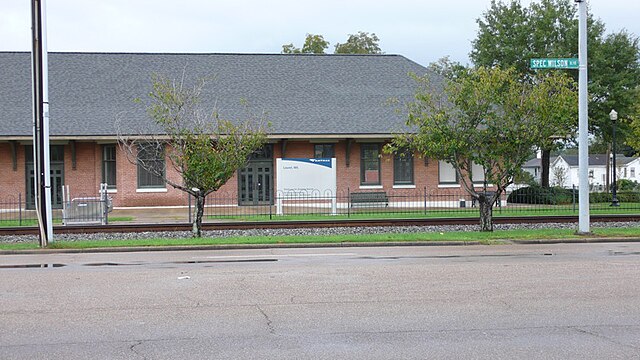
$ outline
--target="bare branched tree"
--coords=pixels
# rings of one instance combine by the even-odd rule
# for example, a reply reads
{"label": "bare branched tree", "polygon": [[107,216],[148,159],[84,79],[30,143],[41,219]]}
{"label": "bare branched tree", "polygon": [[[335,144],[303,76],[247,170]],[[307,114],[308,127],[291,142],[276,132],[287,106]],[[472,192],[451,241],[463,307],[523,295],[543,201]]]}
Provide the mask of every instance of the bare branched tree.
{"label": "bare branched tree", "polygon": [[[230,179],[238,169],[244,166],[251,154],[264,145],[266,139],[265,128],[263,124],[264,116],[253,117],[241,123],[235,123],[221,118],[217,110],[205,111],[201,105],[202,90],[206,84],[205,79],[200,79],[193,85],[189,87],[185,85],[184,75],[178,82],[161,75],[153,75],[152,80],[152,88],[148,102],[136,100],[145,106],[148,114],[153,121],[145,128],[134,131],[122,115],[117,120],[118,142],[130,162],[137,165],[139,169],[138,179],[140,184],[153,186],[168,184],[195,197],[196,201],[196,214],[194,222],[194,236],[201,237],[201,228],[206,196],[216,191]],[[166,172],[166,159],[175,172]],[[168,174],[179,174],[173,177]]]}

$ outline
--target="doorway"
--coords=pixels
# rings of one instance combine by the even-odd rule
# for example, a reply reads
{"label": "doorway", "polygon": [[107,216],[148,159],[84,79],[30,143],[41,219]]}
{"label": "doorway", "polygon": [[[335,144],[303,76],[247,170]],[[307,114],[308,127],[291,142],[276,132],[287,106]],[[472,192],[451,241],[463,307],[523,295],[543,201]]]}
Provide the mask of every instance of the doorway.
{"label": "doorway", "polygon": [[272,145],[265,145],[262,149],[253,154],[246,167],[238,170],[238,202],[240,206],[263,205],[269,205],[273,204],[273,166]]}

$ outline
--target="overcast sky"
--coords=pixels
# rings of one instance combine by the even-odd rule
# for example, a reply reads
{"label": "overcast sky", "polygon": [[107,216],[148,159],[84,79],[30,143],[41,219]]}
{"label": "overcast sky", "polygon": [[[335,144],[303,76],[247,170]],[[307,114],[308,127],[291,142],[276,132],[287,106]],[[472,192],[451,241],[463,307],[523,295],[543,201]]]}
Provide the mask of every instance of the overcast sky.
{"label": "overcast sky", "polygon": [[[490,5],[490,0],[323,0],[319,1],[293,0],[108,0],[97,1],[76,0],[47,0],[48,51],[113,52],[163,52],[280,53],[283,44],[290,43],[301,46],[306,33],[321,34],[331,43],[329,52],[333,52],[333,45],[346,40],[348,35],[363,31],[377,33],[382,50],[386,53],[403,55],[423,65],[448,55],[454,60],[466,63],[477,28],[476,21]],[[0,0],[0,51],[30,51],[30,0]],[[604,21],[609,31],[627,30],[640,35],[640,0],[590,0],[591,12]],[[523,5],[528,5],[531,0],[522,0]]]}

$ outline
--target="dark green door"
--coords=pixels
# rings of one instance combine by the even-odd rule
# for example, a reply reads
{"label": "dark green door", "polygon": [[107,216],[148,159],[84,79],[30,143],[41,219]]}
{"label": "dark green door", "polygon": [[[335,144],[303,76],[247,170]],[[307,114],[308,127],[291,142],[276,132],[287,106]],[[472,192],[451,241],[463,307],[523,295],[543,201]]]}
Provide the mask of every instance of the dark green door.
{"label": "dark green door", "polygon": [[239,200],[239,205],[267,205],[272,204],[273,178],[273,165],[272,161],[250,161],[247,166],[239,171],[238,176]]}
{"label": "dark green door", "polygon": [[[57,209],[62,208],[63,200],[62,188],[64,184],[64,145],[52,145],[50,148],[50,176],[52,200],[52,208]],[[33,151],[33,147],[29,145],[24,147],[25,151],[26,185],[26,192],[27,196],[26,201],[26,205],[28,209],[35,209],[35,198],[34,187],[35,183],[34,172]]]}
{"label": "dark green door", "polygon": [[[50,175],[52,203],[52,208],[57,209],[62,208],[63,197],[62,196],[62,188],[64,184],[64,164],[52,164],[50,166]],[[27,209],[35,209],[35,196],[34,189],[35,185],[34,170],[34,164],[27,164],[26,168],[28,176],[27,187],[26,191],[27,195]]]}

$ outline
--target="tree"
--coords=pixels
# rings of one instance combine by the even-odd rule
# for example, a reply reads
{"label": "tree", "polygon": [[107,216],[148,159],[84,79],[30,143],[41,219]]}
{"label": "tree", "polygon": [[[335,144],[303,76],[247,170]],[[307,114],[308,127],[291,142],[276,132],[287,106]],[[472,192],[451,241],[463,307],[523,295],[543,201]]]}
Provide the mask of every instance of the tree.
{"label": "tree", "polygon": [[[230,121],[221,119],[217,111],[207,112],[201,109],[200,99],[206,82],[203,78],[190,88],[184,84],[184,79],[179,82],[155,74],[152,79],[152,89],[146,108],[156,130],[139,131],[136,135],[121,122],[117,124],[119,143],[129,161],[175,188],[194,196],[196,200],[196,214],[194,222],[194,237],[201,237],[201,228],[206,196],[216,191],[230,179],[238,169],[244,166],[250,155],[264,144],[266,137],[264,130],[259,124],[249,121],[236,125]],[[168,159],[177,176],[173,177],[166,170],[163,159]]]}
{"label": "tree", "polygon": [[322,35],[307,34],[303,45],[301,49],[294,46],[292,43],[283,45],[282,50],[282,54],[298,54],[302,53],[307,54],[324,54],[329,45],[329,42],[325,40]]}
{"label": "tree", "polygon": [[[473,49],[470,56],[476,66],[488,66],[515,67],[524,78],[533,79],[535,73],[567,72],[577,80],[577,72],[568,70],[533,70],[528,67],[530,58],[577,57],[578,49],[578,31],[577,8],[573,0],[542,0],[538,2],[532,2],[528,8],[523,7],[518,0],[512,0],[507,3],[500,1],[492,0],[490,8],[477,21],[479,28],[478,35],[472,44]],[[640,67],[638,63],[638,43],[637,38],[623,31],[605,36],[605,25],[600,21],[590,16],[588,20],[589,66],[589,90],[590,94],[589,115],[590,130],[598,137],[603,137],[606,142],[611,143],[611,126],[607,115],[613,107],[620,113],[630,114],[628,109],[634,86],[640,78]],[[558,143],[557,139],[571,134],[576,123],[575,119],[567,122],[570,127],[537,145],[543,150],[541,179],[544,187],[549,185],[549,159],[550,153]],[[628,127],[624,121],[620,121],[621,143],[628,132]]]}
{"label": "tree", "polygon": [[[535,85],[519,78],[516,70],[480,67],[468,70],[466,75],[451,79],[434,79],[428,76],[416,78],[420,86],[416,92],[414,101],[408,104],[408,125],[413,131],[396,136],[386,151],[397,152],[407,148],[415,150],[428,158],[434,158],[452,164],[463,187],[479,204],[481,231],[493,231],[492,212],[493,205],[505,189],[521,171],[521,167],[530,155],[532,147],[556,132],[560,119],[576,113],[575,102],[577,98],[574,81],[564,74],[556,73],[536,78]],[[494,185],[495,192],[479,191],[473,186],[471,170],[474,163],[484,169],[486,183]]]}
{"label": "tree", "polygon": [[334,54],[383,54],[378,44],[380,40],[376,34],[359,31],[357,34],[350,34],[346,42],[341,44],[337,43],[335,46]]}

